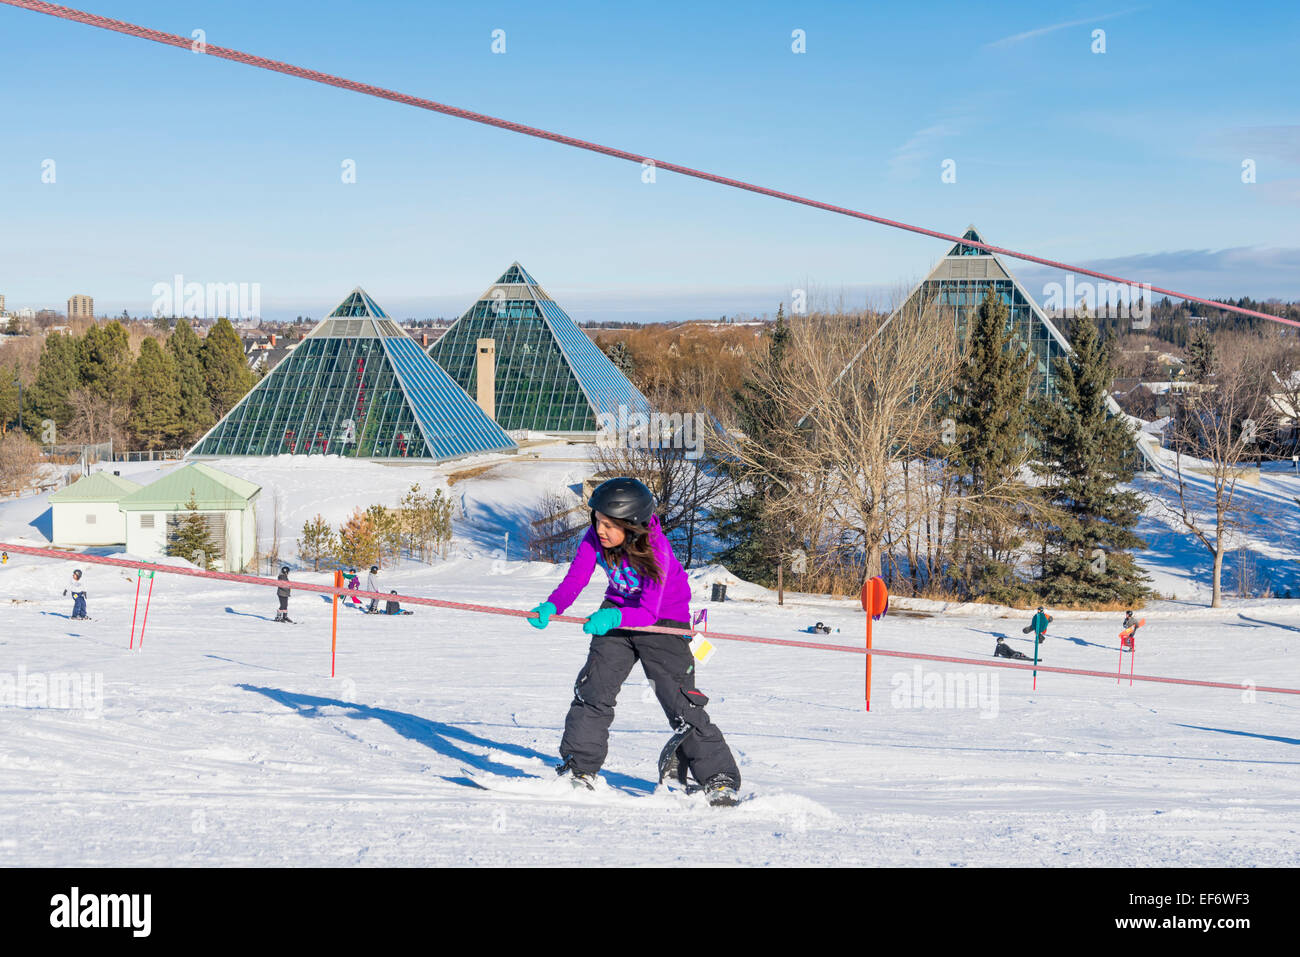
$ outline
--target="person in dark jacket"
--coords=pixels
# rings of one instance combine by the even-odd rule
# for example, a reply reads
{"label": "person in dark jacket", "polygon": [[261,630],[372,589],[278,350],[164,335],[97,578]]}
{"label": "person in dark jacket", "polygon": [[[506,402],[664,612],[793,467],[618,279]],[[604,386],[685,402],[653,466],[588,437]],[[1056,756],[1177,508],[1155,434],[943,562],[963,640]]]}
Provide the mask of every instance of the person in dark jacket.
{"label": "person in dark jacket", "polygon": [[1032,660],[1026,655],[1018,651],[1011,648],[1005,643],[1005,639],[999,636],[996,643],[994,654],[995,657],[1002,657],[1020,660]]}
{"label": "person in dark jacket", "polygon": [[[610,578],[603,603],[582,628],[593,636],[586,663],[577,677],[561,743],[559,774],[571,774],[575,785],[590,788],[607,755],[608,735],[619,691],[635,663],[639,660],[671,727],[681,739],[674,752],[716,805],[735,804],[741,774],[725,740],[704,709],[709,699],[695,687],[695,660],[690,648],[690,584],[654,514],[654,496],[639,480],[619,477],[601,484],[590,497],[591,525],[581,541],[566,576],[529,621],[535,628],[545,628],[553,614],[563,613],[581,593],[598,565]],[[635,629],[649,625],[682,629],[682,635],[640,632]]]}
{"label": "person in dark jacket", "polygon": [[[279,600],[279,610],[274,621],[279,622],[293,623],[287,613],[287,605],[291,590],[287,585],[278,588],[276,593]],[[278,580],[288,583],[289,577],[289,567],[285,565],[280,568]]]}

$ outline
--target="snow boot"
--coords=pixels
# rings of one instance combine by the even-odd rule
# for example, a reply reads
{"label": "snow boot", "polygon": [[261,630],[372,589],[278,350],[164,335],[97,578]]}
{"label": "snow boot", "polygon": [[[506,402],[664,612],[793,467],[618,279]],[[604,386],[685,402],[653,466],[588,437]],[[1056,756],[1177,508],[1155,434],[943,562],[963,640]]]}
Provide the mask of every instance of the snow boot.
{"label": "snow boot", "polygon": [[738,792],[738,782],[726,772],[720,772],[709,779],[704,786],[706,798],[711,806],[734,806],[739,803]]}
{"label": "snow boot", "polygon": [[557,776],[569,775],[571,783],[575,790],[579,789],[594,790],[596,774],[582,771],[573,766],[571,760],[567,760],[556,768]]}

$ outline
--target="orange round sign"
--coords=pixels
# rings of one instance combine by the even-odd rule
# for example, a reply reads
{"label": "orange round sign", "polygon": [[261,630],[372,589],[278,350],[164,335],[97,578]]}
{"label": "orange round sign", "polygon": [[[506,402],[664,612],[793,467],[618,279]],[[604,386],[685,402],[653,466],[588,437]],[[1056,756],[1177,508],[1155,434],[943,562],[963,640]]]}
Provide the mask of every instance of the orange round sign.
{"label": "orange round sign", "polygon": [[886,586],[882,578],[878,577],[873,577],[863,584],[860,597],[862,606],[865,612],[874,618],[878,618],[887,611],[888,597]]}

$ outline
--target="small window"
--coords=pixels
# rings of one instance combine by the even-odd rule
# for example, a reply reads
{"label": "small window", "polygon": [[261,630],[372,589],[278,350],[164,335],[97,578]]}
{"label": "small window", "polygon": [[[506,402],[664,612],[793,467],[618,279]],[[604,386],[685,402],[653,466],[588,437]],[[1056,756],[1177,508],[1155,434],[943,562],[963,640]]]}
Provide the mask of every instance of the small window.
{"label": "small window", "polygon": [[155,515],[152,513],[142,513],[139,518],[139,527],[142,529],[153,529],[155,526]]}
{"label": "small window", "polygon": [[97,516],[93,513],[88,513],[86,516],[86,524],[91,525],[96,524]]}

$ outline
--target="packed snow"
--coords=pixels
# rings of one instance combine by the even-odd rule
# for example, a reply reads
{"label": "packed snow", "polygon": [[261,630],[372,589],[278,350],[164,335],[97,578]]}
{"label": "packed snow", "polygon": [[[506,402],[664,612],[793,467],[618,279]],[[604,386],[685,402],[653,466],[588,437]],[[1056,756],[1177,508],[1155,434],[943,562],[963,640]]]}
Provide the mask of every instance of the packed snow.
{"label": "packed snow", "polygon": [[[1300,599],[1231,597],[1223,609],[1208,610],[1208,559],[1154,500],[1141,529],[1153,543],[1140,557],[1166,596],[1142,610],[1135,672],[1231,682],[1234,690],[1134,682],[1095,678],[1026,672],[877,657],[870,713],[865,710],[862,655],[721,641],[697,679],[741,766],[743,803],[729,810],[656,788],[655,760],[670,731],[643,675],[635,670],[622,691],[600,789],[577,793],[552,773],[564,717],[589,639],[575,624],[555,623],[540,633],[520,619],[407,605],[413,616],[371,616],[340,609],[336,677],[330,678],[330,604],[323,596],[298,592],[290,599],[291,626],[274,623],[274,590],[163,574],[156,576],[141,648],[129,651],[136,584],[129,570],[85,564],[90,621],[69,621],[68,562],[12,555],[0,579],[0,865],[1028,865],[1295,865],[1300,857],[1300,697],[1251,691],[1252,686],[1300,687]],[[337,523],[359,505],[394,504],[412,482],[448,490],[458,504],[452,555],[427,565],[409,559],[380,575],[384,590],[520,609],[542,602],[565,567],[523,561],[521,533],[543,491],[574,487],[592,472],[581,446],[555,445],[432,468],[311,459],[225,460],[213,465],[263,484],[259,517],[265,549],[277,499],[282,555],[316,512]],[[773,593],[709,564],[692,572],[693,608],[707,608],[712,630],[861,647],[866,619],[855,601]],[[876,647],[990,660],[997,635],[1032,656],[1026,611],[901,599],[873,629]],[[1278,594],[1295,587],[1296,479],[1278,472],[1248,491],[1268,522],[1242,542]],[[1041,653],[1050,666],[1113,670],[1120,664],[1119,614],[1056,612]],[[0,504],[0,541],[47,544],[45,495]],[[596,608],[605,582],[595,579],[570,613]],[[120,466],[142,483],[169,465]],[[330,576],[291,565],[293,580],[326,584]],[[706,602],[713,582],[728,583],[727,602]],[[820,637],[805,630],[820,619],[839,631]],[[492,466],[449,485],[453,473]]]}

